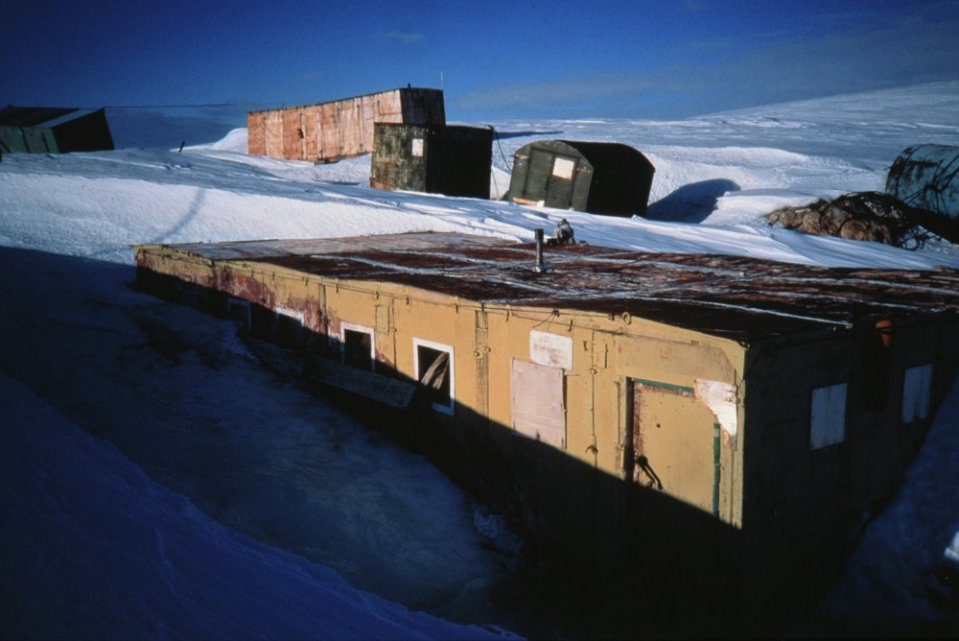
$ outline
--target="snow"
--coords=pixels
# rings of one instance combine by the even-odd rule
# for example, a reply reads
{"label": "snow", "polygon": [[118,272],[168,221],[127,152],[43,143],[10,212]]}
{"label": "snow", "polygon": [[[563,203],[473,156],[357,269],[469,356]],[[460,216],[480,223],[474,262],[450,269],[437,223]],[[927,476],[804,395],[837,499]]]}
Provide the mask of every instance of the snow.
{"label": "snow", "polygon": [[355,588],[329,567],[263,544],[204,515],[189,499],[151,480],[144,471],[115,448],[81,430],[25,386],[3,376],[0,395],[5,411],[3,434],[3,622],[3,638],[245,638],[444,639],[509,638],[491,630],[451,624],[422,613],[412,611]]}
{"label": "snow", "polygon": [[[750,109],[676,121],[592,120],[497,123],[491,188],[497,197],[507,190],[512,152],[537,137],[624,142],[644,152],[656,168],[647,219],[623,219],[482,200],[369,189],[369,156],[323,165],[248,156],[244,128],[213,143],[171,150],[137,149],[58,155],[5,155],[0,163],[0,297],[0,398],[2,402],[2,638],[502,638],[530,623],[507,596],[523,547],[498,515],[473,501],[427,461],[397,446],[384,431],[369,429],[329,398],[316,396],[259,367],[229,324],[133,291],[133,244],[346,236],[414,231],[450,231],[526,241],[567,217],[579,241],[646,251],[725,253],[816,265],[912,269],[959,268],[959,245],[938,240],[917,251],[769,228],[760,217],[773,209],[856,191],[883,190],[887,169],[903,148],[920,143],[959,145],[959,81]],[[842,576],[815,616],[857,632],[912,631],[959,620],[954,600],[944,607],[936,571],[959,533],[959,386],[955,382],[900,493],[866,528]]]}

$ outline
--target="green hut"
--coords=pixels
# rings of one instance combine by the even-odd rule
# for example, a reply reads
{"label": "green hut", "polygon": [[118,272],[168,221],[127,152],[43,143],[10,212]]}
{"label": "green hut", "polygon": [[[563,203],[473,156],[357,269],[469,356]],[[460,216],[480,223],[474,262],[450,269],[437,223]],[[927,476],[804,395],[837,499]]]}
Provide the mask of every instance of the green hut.
{"label": "green hut", "polygon": [[508,198],[514,202],[525,204],[540,204],[550,207],[626,217],[645,214],[655,168],[643,154],[630,146],[618,143],[586,142],[559,140],[542,140],[527,144],[515,152]]}

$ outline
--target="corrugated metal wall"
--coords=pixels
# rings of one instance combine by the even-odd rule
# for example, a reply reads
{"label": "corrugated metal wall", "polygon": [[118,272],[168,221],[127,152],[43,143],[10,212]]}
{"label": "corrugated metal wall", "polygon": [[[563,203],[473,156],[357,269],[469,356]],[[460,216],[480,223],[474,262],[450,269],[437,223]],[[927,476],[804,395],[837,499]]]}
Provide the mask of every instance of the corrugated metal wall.
{"label": "corrugated metal wall", "polygon": [[373,126],[375,122],[433,125],[445,125],[445,114],[442,91],[433,89],[405,88],[392,90],[324,103],[252,112],[248,113],[248,149],[250,154],[291,160],[330,161],[371,153],[374,147]]}
{"label": "corrugated metal wall", "polygon": [[261,112],[257,112],[248,114],[248,153],[252,155],[267,155],[266,150],[266,140],[265,113]]}

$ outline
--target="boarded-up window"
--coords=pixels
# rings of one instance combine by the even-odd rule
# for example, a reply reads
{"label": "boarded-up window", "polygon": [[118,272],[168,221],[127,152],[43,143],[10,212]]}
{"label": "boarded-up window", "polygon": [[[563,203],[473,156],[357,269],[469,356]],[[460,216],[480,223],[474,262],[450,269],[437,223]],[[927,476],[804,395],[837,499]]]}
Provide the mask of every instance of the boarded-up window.
{"label": "boarded-up window", "polygon": [[844,441],[847,385],[844,383],[812,389],[810,432],[810,449],[818,449]]}
{"label": "boarded-up window", "polygon": [[930,411],[931,388],[932,380],[932,364],[926,364],[912,367],[905,370],[903,381],[902,408],[902,423],[909,423],[927,418]]}
{"label": "boarded-up window", "polygon": [[429,399],[433,408],[438,411],[449,414],[454,414],[455,388],[453,350],[450,346],[414,338],[414,365],[416,377]]}
{"label": "boarded-up window", "polygon": [[341,327],[341,337],[343,348],[343,359],[346,364],[360,369],[373,371],[375,359],[374,354],[373,332],[372,328],[348,323],[343,323]]}
{"label": "boarded-up window", "polygon": [[566,440],[566,423],[564,377],[562,369],[513,359],[511,379],[512,413],[513,428],[522,434],[560,448],[565,448]]}

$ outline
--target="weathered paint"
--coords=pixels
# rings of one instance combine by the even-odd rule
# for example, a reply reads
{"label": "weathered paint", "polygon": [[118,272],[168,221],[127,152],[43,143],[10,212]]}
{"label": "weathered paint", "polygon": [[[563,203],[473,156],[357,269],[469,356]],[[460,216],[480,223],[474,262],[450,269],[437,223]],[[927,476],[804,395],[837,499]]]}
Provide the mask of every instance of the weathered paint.
{"label": "weathered paint", "polygon": [[[309,327],[337,342],[344,324],[373,328],[377,369],[410,382],[417,379],[416,346],[424,342],[451,355],[452,414],[435,413],[444,431],[468,445],[494,479],[511,488],[525,487],[538,512],[547,515],[576,550],[605,568],[641,551],[632,541],[638,536],[650,536],[731,562],[741,575],[800,575],[843,546],[858,519],[894,491],[928,428],[929,419],[901,423],[903,371],[926,362],[933,365],[932,407],[943,397],[959,363],[956,274],[817,269],[733,258],[638,254],[595,247],[570,247],[549,253],[550,271],[535,274],[530,246],[509,246],[495,239],[441,234],[410,234],[379,237],[137,247],[137,262],[142,274],[158,273],[215,288],[258,304],[300,309]],[[817,387],[841,382],[849,385],[846,437],[842,443],[818,450],[810,449],[810,393]],[[540,438],[515,413],[537,407],[516,399],[537,389],[551,416]],[[543,366],[561,377],[519,392],[511,384],[518,362],[523,373]],[[722,304],[723,313],[690,314],[704,298]],[[886,402],[865,401],[879,387]],[[871,315],[880,313],[893,325],[877,324]],[[849,322],[850,310],[869,322]],[[806,303],[814,303],[797,319],[792,316]],[[738,533],[737,545],[729,546],[729,532]],[[725,528],[704,534],[709,523]]]}
{"label": "weathered paint", "polygon": [[508,196],[511,201],[523,204],[543,204],[550,207],[612,215],[628,216],[645,214],[655,168],[646,157],[636,149],[619,143],[610,143],[557,140],[541,140],[526,144],[515,152]]}
{"label": "weathered paint", "polygon": [[445,111],[442,90],[408,87],[316,104],[248,112],[248,150],[251,155],[263,155],[280,159],[330,162],[345,158],[367,154],[373,151],[373,127],[376,122],[445,125]]}
{"label": "weathered paint", "polygon": [[375,123],[370,185],[383,189],[399,189],[468,197],[489,198],[492,151],[492,129],[458,126]]}

